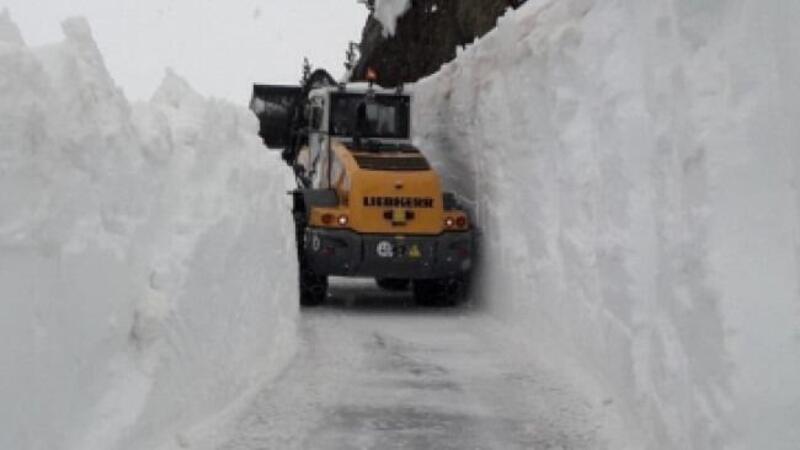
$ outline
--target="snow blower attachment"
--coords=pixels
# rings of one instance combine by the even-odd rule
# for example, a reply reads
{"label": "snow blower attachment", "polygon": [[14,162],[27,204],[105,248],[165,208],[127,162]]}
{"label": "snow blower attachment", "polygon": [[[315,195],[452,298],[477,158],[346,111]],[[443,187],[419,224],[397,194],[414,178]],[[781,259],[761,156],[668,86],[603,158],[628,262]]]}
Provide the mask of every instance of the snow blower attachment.
{"label": "snow blower attachment", "polygon": [[282,86],[255,85],[250,107],[260,120],[260,128],[259,135],[263,140],[266,146],[272,148],[284,148],[290,143],[290,120],[294,109],[294,105],[298,100],[302,91],[300,87]]}
{"label": "snow blower attachment", "polygon": [[374,277],[380,287],[392,290],[412,288],[417,301],[424,305],[453,305],[462,295],[473,261],[473,232],[467,213],[456,203],[454,194],[442,193],[440,179],[420,151],[411,144],[410,108],[413,96],[402,90],[375,88],[372,83],[337,84],[324,69],[309,74],[300,87],[255,84],[250,107],[260,121],[260,135],[268,148],[281,149],[284,160],[295,172],[298,187],[291,192],[300,272],[300,303],[305,306],[317,305],[325,300],[328,276]]}
{"label": "snow blower attachment", "polygon": [[287,164],[293,166],[299,149],[307,142],[307,131],[308,123],[306,119],[305,109],[309,92],[313,89],[329,86],[335,86],[336,82],[325,70],[318,69],[306,77],[302,86],[269,85],[255,84],[251,101],[250,108],[258,118],[260,123],[259,135],[267,148],[278,149],[283,149],[282,155]]}

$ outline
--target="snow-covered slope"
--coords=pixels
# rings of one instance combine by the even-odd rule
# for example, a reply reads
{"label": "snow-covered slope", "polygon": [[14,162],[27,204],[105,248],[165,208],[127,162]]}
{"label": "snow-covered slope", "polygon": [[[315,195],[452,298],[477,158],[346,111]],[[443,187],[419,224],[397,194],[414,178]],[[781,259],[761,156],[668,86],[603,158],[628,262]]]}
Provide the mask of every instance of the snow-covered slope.
{"label": "snow-covered slope", "polygon": [[409,9],[411,6],[411,0],[375,0],[374,18],[380,22],[383,28],[383,36],[391,36],[395,34],[397,22]]}
{"label": "snow-covered slope", "polygon": [[0,18],[0,306],[0,449],[138,449],[191,444],[193,424],[225,408],[278,370],[292,351],[296,310],[291,226],[288,216],[274,213],[288,207],[284,193],[289,181],[278,157],[264,151],[256,135],[257,123],[244,108],[202,97],[171,71],[150,103],[130,105],[108,74],[85,20],[73,19],[64,22],[65,41],[39,49],[28,48],[6,12]]}
{"label": "snow-covered slope", "polygon": [[533,0],[501,19],[499,27],[416,87],[415,125],[420,147],[430,149],[451,186],[473,201],[482,231],[482,265],[475,295],[483,307],[512,324],[542,358],[591,379],[606,404],[628,414],[629,430],[641,430],[642,443],[633,448],[664,449],[796,449],[800,438],[800,285],[800,68],[800,3],[775,0],[649,1]]}

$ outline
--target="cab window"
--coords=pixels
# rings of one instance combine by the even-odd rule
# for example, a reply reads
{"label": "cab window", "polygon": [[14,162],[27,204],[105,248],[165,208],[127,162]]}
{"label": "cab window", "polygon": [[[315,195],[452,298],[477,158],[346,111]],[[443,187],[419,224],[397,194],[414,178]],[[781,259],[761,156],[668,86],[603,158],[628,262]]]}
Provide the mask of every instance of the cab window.
{"label": "cab window", "polygon": [[408,96],[400,95],[377,95],[372,99],[367,99],[364,95],[341,93],[337,93],[331,97],[331,113],[329,129],[332,135],[341,136],[352,136],[357,134],[365,138],[386,138],[405,139],[409,138],[410,110],[410,100]]}

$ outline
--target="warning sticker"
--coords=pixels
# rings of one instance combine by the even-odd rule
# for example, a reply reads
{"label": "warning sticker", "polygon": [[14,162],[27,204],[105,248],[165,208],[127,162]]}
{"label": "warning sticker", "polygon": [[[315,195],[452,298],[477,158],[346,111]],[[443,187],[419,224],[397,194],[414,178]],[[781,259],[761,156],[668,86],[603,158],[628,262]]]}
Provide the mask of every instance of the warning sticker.
{"label": "warning sticker", "polygon": [[378,256],[384,258],[392,258],[394,255],[394,250],[391,242],[387,241],[382,241],[377,244],[376,251]]}

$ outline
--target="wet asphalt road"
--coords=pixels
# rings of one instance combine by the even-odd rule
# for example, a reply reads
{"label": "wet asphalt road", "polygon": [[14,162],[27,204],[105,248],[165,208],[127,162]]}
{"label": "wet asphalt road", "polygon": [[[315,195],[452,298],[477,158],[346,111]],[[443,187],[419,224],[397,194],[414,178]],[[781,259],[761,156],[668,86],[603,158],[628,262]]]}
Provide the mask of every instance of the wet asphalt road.
{"label": "wet asphalt road", "polygon": [[230,438],[218,450],[307,449],[604,449],[600,436],[598,408],[579,398],[553,376],[532,363],[525,353],[514,348],[491,321],[468,308],[444,309],[425,309],[413,307],[408,293],[385,293],[367,281],[333,285],[327,306],[303,311],[301,319],[301,342],[298,354],[282,375],[262,391],[239,419]]}

